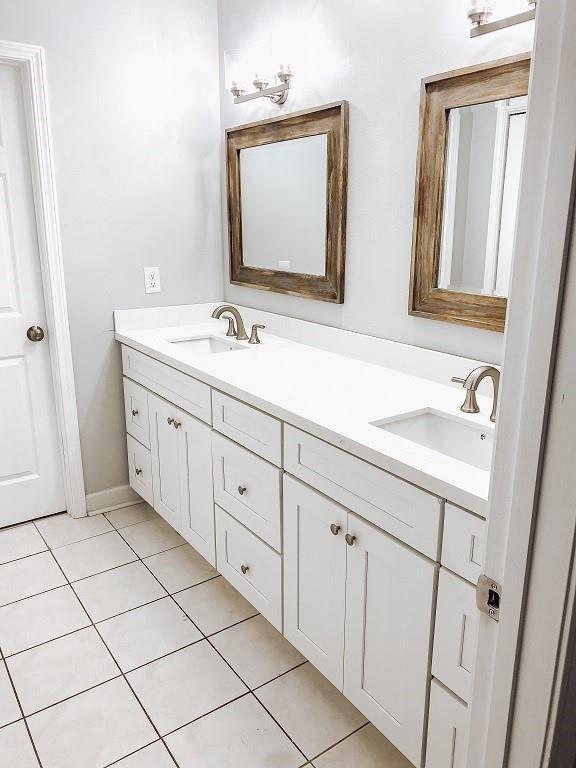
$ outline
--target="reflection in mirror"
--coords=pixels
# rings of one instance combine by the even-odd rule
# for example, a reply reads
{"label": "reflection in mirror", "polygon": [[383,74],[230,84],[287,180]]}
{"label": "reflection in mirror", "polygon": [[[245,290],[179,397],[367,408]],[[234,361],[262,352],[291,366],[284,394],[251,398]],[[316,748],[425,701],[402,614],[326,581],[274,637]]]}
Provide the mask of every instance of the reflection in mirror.
{"label": "reflection in mirror", "polygon": [[507,297],[511,267],[514,232],[518,201],[527,106],[527,96],[452,108],[448,114],[447,140],[444,176],[443,213],[437,288],[478,294]]}
{"label": "reflection in mirror", "polygon": [[243,262],[245,266],[323,276],[326,270],[327,134],[306,137],[245,148],[240,151],[240,168]]}

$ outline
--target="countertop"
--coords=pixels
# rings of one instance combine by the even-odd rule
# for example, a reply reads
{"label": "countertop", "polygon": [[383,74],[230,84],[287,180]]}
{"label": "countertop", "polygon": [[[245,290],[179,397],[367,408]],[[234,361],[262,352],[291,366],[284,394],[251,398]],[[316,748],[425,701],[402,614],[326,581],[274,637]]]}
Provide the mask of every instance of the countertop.
{"label": "countertop", "polygon": [[114,337],[120,342],[179,370],[225,393],[237,398],[458,505],[486,518],[490,473],[378,428],[371,423],[427,407],[466,419],[490,432],[495,428],[489,419],[492,404],[489,398],[478,396],[481,414],[468,415],[458,411],[464,396],[463,390],[377,365],[354,359],[262,332],[260,346],[241,342],[242,350],[213,354],[199,355],[170,341],[208,335],[225,338],[226,321],[211,320],[206,323],[149,329],[117,331]]}

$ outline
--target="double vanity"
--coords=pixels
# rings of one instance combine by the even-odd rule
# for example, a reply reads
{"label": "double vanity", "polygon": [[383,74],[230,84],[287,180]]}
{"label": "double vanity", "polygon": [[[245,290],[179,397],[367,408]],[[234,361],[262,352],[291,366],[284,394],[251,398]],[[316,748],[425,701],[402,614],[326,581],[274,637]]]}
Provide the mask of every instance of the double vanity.
{"label": "double vanity", "polygon": [[[312,662],[416,767],[464,768],[466,761],[468,706],[471,698],[479,617],[475,586],[482,571],[486,512],[494,427],[490,419],[491,401],[480,394],[480,414],[461,413],[463,390],[449,381],[453,373],[464,379],[471,362],[297,321],[242,309],[242,315],[267,326],[257,344],[226,336],[226,318],[211,319],[215,305],[116,312],[116,339],[121,342],[130,485]],[[433,356],[434,379],[426,377],[427,364],[417,355]],[[389,356],[390,366],[366,362]],[[346,347],[365,350],[346,355]],[[239,330],[229,321],[229,333]]]}

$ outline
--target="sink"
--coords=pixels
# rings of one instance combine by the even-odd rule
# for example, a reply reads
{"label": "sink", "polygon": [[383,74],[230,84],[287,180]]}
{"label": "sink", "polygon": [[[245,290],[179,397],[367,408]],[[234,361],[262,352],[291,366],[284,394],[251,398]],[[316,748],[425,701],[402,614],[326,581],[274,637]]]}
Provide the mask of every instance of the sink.
{"label": "sink", "polygon": [[236,343],[226,339],[214,336],[204,336],[202,337],[191,337],[179,339],[172,339],[169,343],[177,345],[181,348],[189,350],[195,354],[202,355],[206,355],[232,351],[238,351],[246,348]]}
{"label": "sink", "polygon": [[494,429],[470,422],[456,415],[452,415],[429,408],[425,408],[395,417],[371,423],[376,427],[425,447],[456,459],[482,470],[490,471],[494,438]]}

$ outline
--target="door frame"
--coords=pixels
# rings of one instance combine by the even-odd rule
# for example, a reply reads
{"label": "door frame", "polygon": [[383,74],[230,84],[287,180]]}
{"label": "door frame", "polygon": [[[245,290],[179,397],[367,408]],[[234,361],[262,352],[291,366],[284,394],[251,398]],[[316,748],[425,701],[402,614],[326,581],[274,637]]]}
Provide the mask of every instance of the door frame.
{"label": "door frame", "polygon": [[61,447],[65,496],[68,513],[75,518],[87,515],[70,337],[57,200],[52,142],[49,121],[45,53],[42,47],[0,40],[0,63],[19,68],[22,74],[23,95],[25,110],[41,272],[49,338],[49,348],[58,428]]}
{"label": "door frame", "polygon": [[[514,264],[506,329],[504,367],[490,496],[485,572],[503,585],[502,607],[499,624],[481,615],[474,692],[471,706],[470,739],[467,767],[472,768],[500,768],[508,763],[516,694],[523,695],[517,687],[522,635],[526,618],[527,588],[539,520],[536,514],[541,477],[544,439],[546,433],[565,274],[568,239],[571,227],[576,136],[576,105],[573,98],[573,73],[576,67],[576,53],[573,42],[576,31],[576,8],[571,0],[548,0],[537,5],[535,38],[522,183],[520,193]],[[532,707],[532,730],[541,729],[543,714]],[[540,755],[533,753],[530,765],[540,765]],[[553,552],[556,567],[565,553]],[[541,634],[550,629],[545,620],[540,627]]]}

